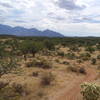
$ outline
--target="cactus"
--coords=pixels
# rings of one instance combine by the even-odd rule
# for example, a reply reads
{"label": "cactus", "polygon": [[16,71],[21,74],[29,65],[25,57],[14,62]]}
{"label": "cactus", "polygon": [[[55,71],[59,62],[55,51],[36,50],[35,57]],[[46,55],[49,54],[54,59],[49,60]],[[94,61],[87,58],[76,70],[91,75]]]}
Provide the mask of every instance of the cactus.
{"label": "cactus", "polygon": [[100,98],[100,85],[98,85],[94,83],[83,83],[81,86],[82,90],[81,93],[83,96],[83,100],[99,100]]}

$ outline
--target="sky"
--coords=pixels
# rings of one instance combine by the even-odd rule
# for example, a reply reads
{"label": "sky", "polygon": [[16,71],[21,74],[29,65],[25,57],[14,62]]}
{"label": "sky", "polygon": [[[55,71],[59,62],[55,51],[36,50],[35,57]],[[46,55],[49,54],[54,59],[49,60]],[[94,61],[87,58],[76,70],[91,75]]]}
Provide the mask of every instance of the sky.
{"label": "sky", "polygon": [[40,30],[50,29],[61,33],[65,35],[66,36],[100,36],[100,0],[0,0],[0,24],[3,24],[13,26],[22,26],[28,28],[36,28]]}

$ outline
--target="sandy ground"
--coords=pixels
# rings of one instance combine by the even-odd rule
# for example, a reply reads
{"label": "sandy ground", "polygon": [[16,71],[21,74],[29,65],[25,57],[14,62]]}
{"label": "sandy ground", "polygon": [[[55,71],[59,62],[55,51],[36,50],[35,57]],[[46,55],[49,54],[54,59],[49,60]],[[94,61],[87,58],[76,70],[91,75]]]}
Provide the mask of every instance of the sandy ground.
{"label": "sandy ground", "polygon": [[49,99],[50,100],[82,100],[82,97],[80,93],[81,89],[80,91],[80,84],[84,83],[85,82],[89,82],[94,81],[97,76],[97,75],[96,71],[92,68],[88,68],[87,71],[87,75],[83,77],[85,78],[79,78],[76,80],[77,79],[73,79],[71,83],[70,82],[69,86],[67,86],[63,89],[59,90],[61,91],[59,92],[55,95],[56,96]]}

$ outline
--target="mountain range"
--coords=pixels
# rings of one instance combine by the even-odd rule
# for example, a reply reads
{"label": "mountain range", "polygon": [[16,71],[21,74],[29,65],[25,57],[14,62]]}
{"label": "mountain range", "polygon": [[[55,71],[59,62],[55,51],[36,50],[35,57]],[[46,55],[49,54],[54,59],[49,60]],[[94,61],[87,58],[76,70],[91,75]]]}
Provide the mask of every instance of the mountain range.
{"label": "mountain range", "polygon": [[62,35],[62,34],[48,29],[43,31],[41,31],[35,28],[31,28],[29,29],[22,27],[17,26],[19,27],[13,27],[6,25],[0,24],[0,35],[9,35],[22,36],[30,36],[43,37],[64,37],[64,35]]}

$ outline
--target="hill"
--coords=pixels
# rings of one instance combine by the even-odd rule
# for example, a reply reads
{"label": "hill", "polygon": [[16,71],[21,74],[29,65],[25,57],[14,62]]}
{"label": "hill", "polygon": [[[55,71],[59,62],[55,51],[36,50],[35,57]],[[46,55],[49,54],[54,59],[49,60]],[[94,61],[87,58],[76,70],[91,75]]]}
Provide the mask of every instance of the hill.
{"label": "hill", "polygon": [[12,27],[7,25],[4,25],[0,24],[0,34],[5,35],[9,35],[22,36],[31,36],[44,37],[63,37],[65,36],[59,33],[48,29],[43,31],[41,31],[35,28],[28,29],[23,27],[18,27],[20,26],[16,27]]}

